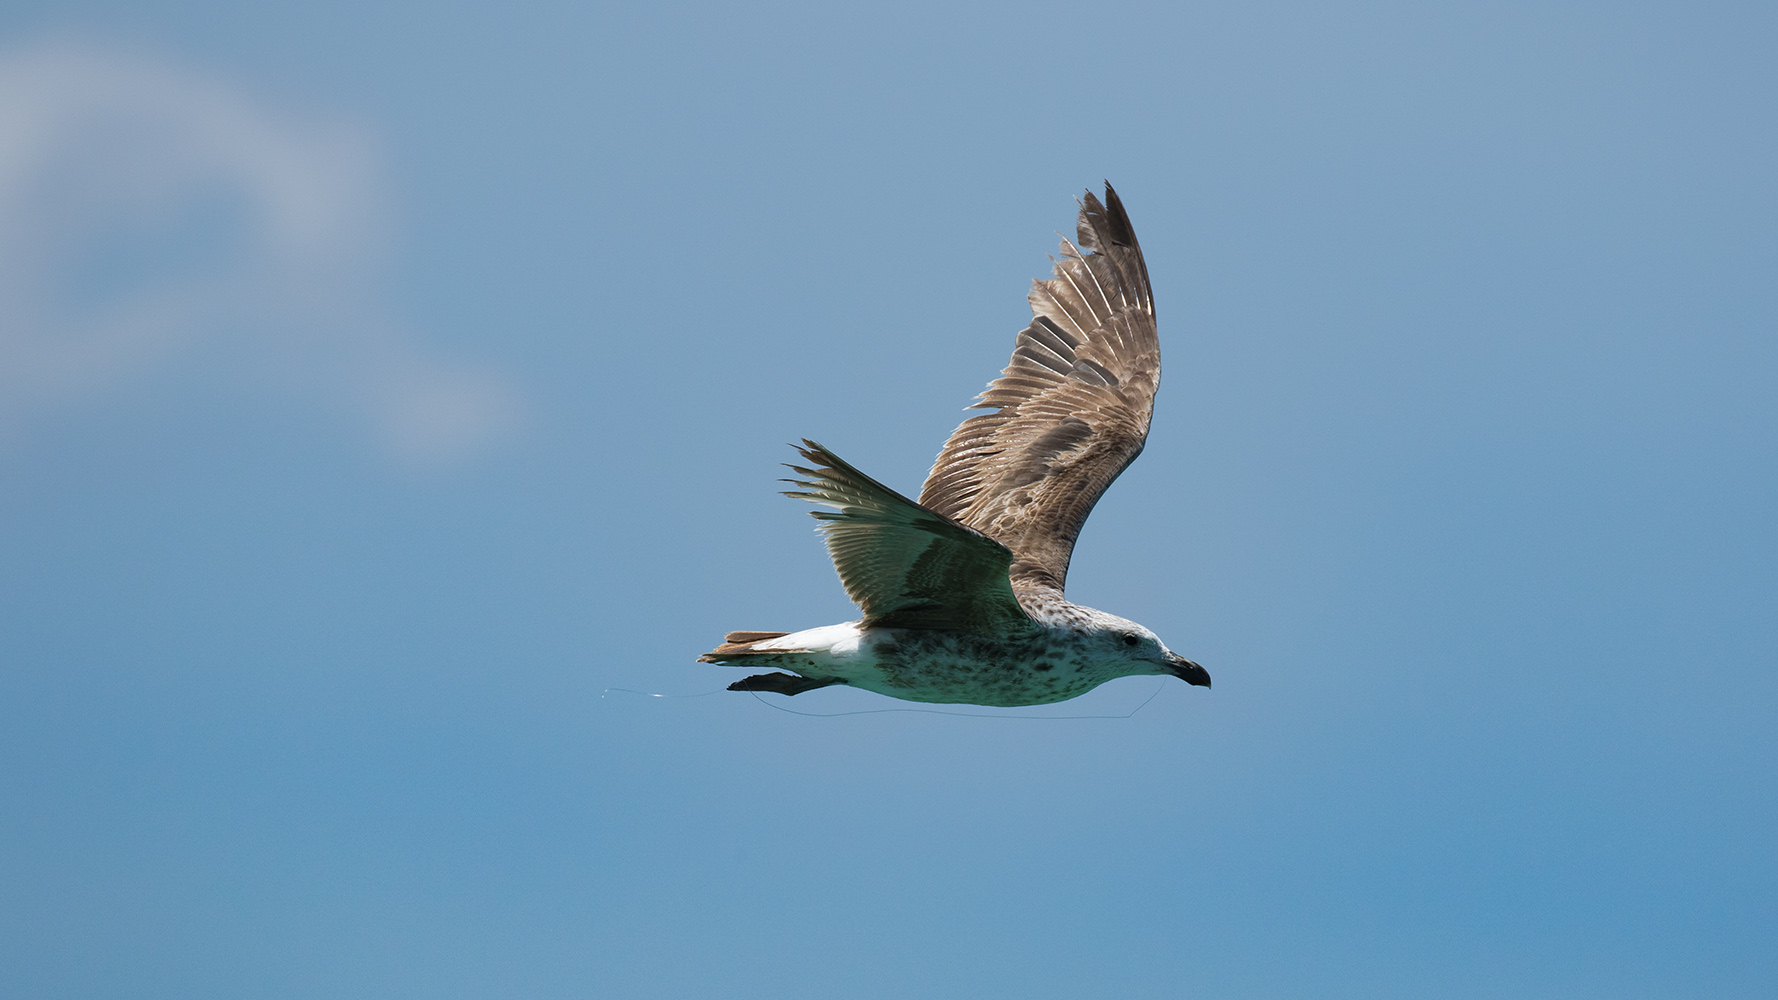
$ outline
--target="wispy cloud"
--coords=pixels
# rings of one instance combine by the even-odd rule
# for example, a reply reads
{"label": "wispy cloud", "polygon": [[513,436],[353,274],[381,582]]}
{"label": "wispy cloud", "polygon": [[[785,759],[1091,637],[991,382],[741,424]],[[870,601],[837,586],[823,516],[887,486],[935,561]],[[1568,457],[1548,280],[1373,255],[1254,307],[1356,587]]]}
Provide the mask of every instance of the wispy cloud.
{"label": "wispy cloud", "polygon": [[512,428],[517,397],[507,380],[484,366],[448,360],[404,329],[381,287],[390,244],[380,156],[373,134],[342,120],[314,120],[268,107],[229,83],[143,55],[61,43],[0,52],[0,433],[20,434],[57,409],[80,405],[136,381],[200,365],[360,413],[383,446],[400,459],[432,464],[473,454]]}

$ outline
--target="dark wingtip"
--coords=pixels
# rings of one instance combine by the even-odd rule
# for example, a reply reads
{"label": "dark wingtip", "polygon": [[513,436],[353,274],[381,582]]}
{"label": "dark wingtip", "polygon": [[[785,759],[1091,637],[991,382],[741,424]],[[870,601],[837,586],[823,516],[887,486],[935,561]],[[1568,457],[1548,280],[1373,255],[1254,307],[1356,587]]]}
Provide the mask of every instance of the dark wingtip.
{"label": "dark wingtip", "polygon": [[1080,209],[1077,225],[1077,240],[1081,245],[1103,253],[1108,252],[1114,245],[1140,250],[1131,222],[1120,198],[1108,179],[1104,184],[1104,197],[1103,201],[1089,188],[1085,193],[1084,200],[1077,199]]}
{"label": "dark wingtip", "polygon": [[1139,247],[1132,224],[1121,199],[1108,181],[1105,181],[1105,203],[1108,223],[1111,228],[1114,242],[1133,248]]}

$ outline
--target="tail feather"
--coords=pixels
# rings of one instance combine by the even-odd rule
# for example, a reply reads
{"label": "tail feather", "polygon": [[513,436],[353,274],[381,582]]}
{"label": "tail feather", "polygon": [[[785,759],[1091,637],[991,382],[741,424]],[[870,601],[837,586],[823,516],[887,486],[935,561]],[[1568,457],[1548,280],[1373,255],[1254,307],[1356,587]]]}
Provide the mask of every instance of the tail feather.
{"label": "tail feather", "polygon": [[[763,666],[782,665],[784,655],[807,652],[807,650],[778,648],[758,649],[756,644],[780,638],[791,633],[758,631],[737,631],[728,633],[723,644],[710,653],[699,657],[699,662],[724,664],[734,666]],[[810,677],[792,673],[776,672],[749,676],[730,685],[730,691],[770,692],[790,696],[822,687],[846,683],[843,679],[834,677]]]}
{"label": "tail feather", "polygon": [[722,663],[735,658],[765,656],[786,652],[791,650],[770,650],[760,651],[753,648],[755,643],[771,640],[790,634],[786,632],[752,631],[734,631],[727,634],[724,642],[711,652],[698,658],[698,662],[709,663]]}
{"label": "tail feather", "polygon": [[759,631],[732,631],[727,634],[724,641],[727,644],[743,644],[767,640],[781,637],[791,633],[785,632]]}

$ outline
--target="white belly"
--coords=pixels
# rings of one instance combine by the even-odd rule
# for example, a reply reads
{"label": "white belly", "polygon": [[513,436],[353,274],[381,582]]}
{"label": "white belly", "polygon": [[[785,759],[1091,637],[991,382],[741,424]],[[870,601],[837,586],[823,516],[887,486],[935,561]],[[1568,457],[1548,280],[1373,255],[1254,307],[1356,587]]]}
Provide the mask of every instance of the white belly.
{"label": "white belly", "polygon": [[998,705],[1030,705],[1060,701],[1077,696],[1109,678],[1059,650],[1045,649],[1042,642],[1001,644],[931,633],[912,633],[895,629],[861,630],[857,622],[810,629],[758,643],[759,652],[782,650],[770,663],[813,678],[835,678],[862,689],[912,701]]}

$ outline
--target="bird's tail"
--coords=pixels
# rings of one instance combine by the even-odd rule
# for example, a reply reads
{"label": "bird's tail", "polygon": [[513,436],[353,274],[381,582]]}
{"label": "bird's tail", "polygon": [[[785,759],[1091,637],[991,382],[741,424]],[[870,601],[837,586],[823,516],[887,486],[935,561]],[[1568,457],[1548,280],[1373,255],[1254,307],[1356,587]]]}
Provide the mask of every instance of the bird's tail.
{"label": "bird's tail", "polygon": [[788,632],[749,631],[734,631],[727,634],[723,643],[710,653],[699,657],[697,662],[748,665],[759,662],[759,658],[794,651],[781,649],[765,650],[754,650],[754,644],[784,636]]}
{"label": "bird's tail", "polygon": [[[773,665],[774,660],[787,654],[804,653],[808,650],[776,648],[763,650],[756,648],[756,644],[791,634],[782,632],[736,631],[728,634],[723,644],[709,654],[699,657],[699,662],[741,666]],[[769,692],[786,695],[795,695],[806,691],[843,683],[843,679],[830,677],[806,677],[799,674],[777,672],[749,676],[728,686],[731,691]]]}

